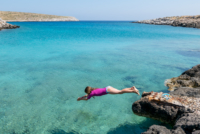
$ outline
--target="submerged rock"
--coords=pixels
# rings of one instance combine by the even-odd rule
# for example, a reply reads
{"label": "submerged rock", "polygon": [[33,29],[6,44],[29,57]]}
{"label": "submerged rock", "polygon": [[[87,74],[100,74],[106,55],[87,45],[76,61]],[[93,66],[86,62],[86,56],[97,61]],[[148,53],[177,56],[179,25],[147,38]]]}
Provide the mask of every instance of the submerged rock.
{"label": "submerged rock", "polygon": [[7,23],[5,22],[7,21],[5,21],[0,18],[0,30],[3,29],[13,29],[21,27],[19,26],[14,25]]}

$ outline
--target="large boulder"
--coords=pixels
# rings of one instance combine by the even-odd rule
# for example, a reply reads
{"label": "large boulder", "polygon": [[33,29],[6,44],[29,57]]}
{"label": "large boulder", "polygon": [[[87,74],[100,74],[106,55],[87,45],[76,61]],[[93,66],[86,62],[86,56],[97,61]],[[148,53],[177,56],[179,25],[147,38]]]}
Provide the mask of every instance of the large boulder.
{"label": "large boulder", "polygon": [[[179,106],[172,103],[169,103],[161,101],[153,101],[149,100],[150,94],[148,93],[143,93],[141,99],[133,103],[132,107],[132,111],[137,115],[146,117],[154,119],[167,123],[174,125],[176,120],[180,116],[184,113],[193,113],[194,111],[192,109],[184,107],[185,106]],[[172,95],[171,95],[172,97],[174,96]],[[176,97],[175,95],[174,97]]]}

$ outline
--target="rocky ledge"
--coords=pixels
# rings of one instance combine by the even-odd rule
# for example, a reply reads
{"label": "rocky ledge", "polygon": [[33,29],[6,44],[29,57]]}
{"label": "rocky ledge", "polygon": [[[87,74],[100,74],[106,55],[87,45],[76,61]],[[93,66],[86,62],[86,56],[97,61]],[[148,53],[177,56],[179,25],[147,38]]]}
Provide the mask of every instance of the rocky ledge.
{"label": "rocky ledge", "polygon": [[169,79],[165,81],[166,86],[168,86],[170,91],[172,91],[180,87],[190,87],[194,88],[196,87],[200,87],[200,65],[198,65],[192,68],[193,69],[188,70],[183,73],[178,77],[176,77]]}
{"label": "rocky ledge", "polygon": [[174,128],[170,130],[163,126],[154,125],[152,126],[145,132],[142,134],[159,134],[157,133],[164,134],[199,134],[200,132],[200,86],[197,84],[193,84],[195,83],[199,83],[200,73],[200,64],[198,65],[193,67],[193,68],[186,71],[178,77],[176,78],[171,78],[173,79],[170,83],[171,85],[175,85],[177,86],[172,86],[174,90],[168,93],[147,92],[143,92],[142,97],[141,99],[133,103],[132,108],[133,111],[136,115],[143,116],[162,121],[163,122],[171,124]]}
{"label": "rocky ledge", "polygon": [[169,17],[159,18],[155,19],[147,20],[132,22],[133,23],[141,23],[148,24],[161,25],[165,25],[178,26],[185,27],[200,28],[200,15],[196,15],[198,16],[179,16]]}
{"label": "rocky ledge", "polygon": [[5,29],[13,29],[21,27],[20,26],[12,25],[8,23],[5,22],[7,21],[5,21],[0,18],[0,30]]}

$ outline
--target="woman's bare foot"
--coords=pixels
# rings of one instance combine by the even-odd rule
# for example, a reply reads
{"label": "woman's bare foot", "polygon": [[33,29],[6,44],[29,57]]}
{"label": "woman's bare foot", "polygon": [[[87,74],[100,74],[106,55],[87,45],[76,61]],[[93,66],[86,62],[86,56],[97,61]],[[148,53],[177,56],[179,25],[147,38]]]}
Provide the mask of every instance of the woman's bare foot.
{"label": "woman's bare foot", "polygon": [[140,95],[139,90],[134,86],[130,88],[135,91],[133,92],[137,94]]}

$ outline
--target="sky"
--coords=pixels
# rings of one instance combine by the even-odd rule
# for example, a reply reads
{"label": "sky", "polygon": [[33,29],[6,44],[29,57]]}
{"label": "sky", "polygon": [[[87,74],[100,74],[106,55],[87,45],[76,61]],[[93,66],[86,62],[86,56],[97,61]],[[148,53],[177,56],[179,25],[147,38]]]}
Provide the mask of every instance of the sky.
{"label": "sky", "polygon": [[75,17],[80,20],[141,20],[157,18],[162,17],[172,16],[191,15],[200,15],[200,0],[0,0],[0,11],[12,11],[25,12],[36,13],[56,15],[65,16],[71,16]]}

